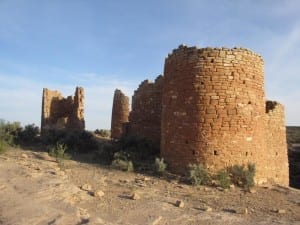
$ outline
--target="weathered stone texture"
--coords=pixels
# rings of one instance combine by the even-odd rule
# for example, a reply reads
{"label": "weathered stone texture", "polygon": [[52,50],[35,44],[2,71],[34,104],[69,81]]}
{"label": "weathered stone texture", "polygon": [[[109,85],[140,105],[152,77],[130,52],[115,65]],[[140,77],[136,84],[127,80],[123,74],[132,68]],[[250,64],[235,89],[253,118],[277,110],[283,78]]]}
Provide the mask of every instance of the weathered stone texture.
{"label": "weathered stone texture", "polygon": [[289,184],[289,177],[286,175],[289,174],[289,170],[287,150],[286,135],[286,129],[285,120],[284,109],[283,105],[279,104],[278,102],[272,101],[266,101],[266,136],[268,157],[269,162],[265,163],[266,171],[271,171],[272,174],[274,174],[274,182],[279,181],[284,184]]}
{"label": "weathered stone texture", "polygon": [[143,81],[135,92],[132,98],[132,109],[129,116],[128,135],[133,135],[142,137],[146,138],[151,141],[158,146],[160,145],[161,127],[161,121],[162,103],[161,105],[162,96],[163,78],[161,75],[156,78],[155,82],[150,82],[147,80]]}
{"label": "weathered stone texture", "polygon": [[123,130],[124,124],[128,123],[129,111],[129,98],[123,94],[121,90],[116,89],[114,93],[113,106],[112,111],[111,130],[111,138],[114,139],[119,139],[124,133],[124,128]]}
{"label": "weathered stone texture", "polygon": [[56,91],[52,91],[46,88],[43,89],[42,112],[41,124],[41,128],[42,132],[48,129],[73,129],[84,130],[85,126],[84,115],[84,91],[82,87],[77,87],[75,92],[75,96],[68,96],[67,98],[63,98],[60,92]]}
{"label": "weathered stone texture", "polygon": [[181,173],[186,171],[188,165],[192,163],[203,163],[213,172],[234,165],[244,165],[254,162],[257,168],[256,179],[257,183],[272,181],[284,185],[289,184],[287,150],[284,117],[284,108],[277,102],[265,102],[263,60],[260,56],[245,48],[202,48],[179,46],[165,60],[164,76],[159,76],[153,84],[145,80],[135,92],[132,101],[132,110],[129,116],[129,122],[123,124],[127,131],[123,134],[141,136],[160,144],[161,155],[167,162],[169,169]]}
{"label": "weathered stone texture", "polygon": [[[166,160],[170,169],[179,172],[185,171],[189,163],[204,163],[210,170],[215,171],[231,165],[240,164],[255,163],[257,167],[257,181],[261,182],[269,180],[288,185],[287,155],[284,131],[278,128],[284,126],[283,117],[279,108],[271,113],[266,114],[263,67],[263,61],[260,56],[244,48],[201,48],[181,46],[166,58],[164,72],[164,81],[162,99],[161,155]],[[269,146],[271,137],[277,137],[276,143]],[[266,126],[266,120],[274,124]],[[273,146],[280,143],[280,147]]]}

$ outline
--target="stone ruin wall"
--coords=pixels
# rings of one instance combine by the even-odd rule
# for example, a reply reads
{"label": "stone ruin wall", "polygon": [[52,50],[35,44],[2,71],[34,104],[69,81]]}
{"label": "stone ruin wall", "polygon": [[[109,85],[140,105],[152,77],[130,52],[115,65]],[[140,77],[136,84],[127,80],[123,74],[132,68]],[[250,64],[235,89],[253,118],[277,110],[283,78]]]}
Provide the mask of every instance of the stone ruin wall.
{"label": "stone ruin wall", "polygon": [[286,175],[289,174],[289,168],[287,151],[286,134],[286,128],[285,119],[284,106],[277,102],[273,101],[266,101],[266,138],[267,146],[266,150],[269,154],[268,153],[270,163],[266,166],[265,170],[271,170],[274,175],[275,173],[275,180],[281,180],[285,184],[289,184],[289,177]]}
{"label": "stone ruin wall", "polygon": [[123,94],[121,90],[116,89],[114,93],[113,104],[112,114],[111,127],[111,138],[114,139],[120,139],[124,132],[123,130],[125,125],[128,121],[129,113],[129,98]]}
{"label": "stone ruin wall", "polygon": [[137,134],[160,143],[161,155],[167,162],[169,169],[180,173],[185,172],[190,163],[203,163],[213,172],[237,164],[255,163],[257,168],[256,179],[258,183],[271,181],[284,185],[289,185],[287,150],[283,105],[265,100],[264,82],[263,59],[258,55],[249,50],[242,48],[202,48],[179,46],[165,60],[164,76],[158,78],[153,84],[146,81],[142,82],[132,98],[132,109],[123,134]]}
{"label": "stone ruin wall", "polygon": [[41,129],[42,133],[48,129],[65,129],[80,130],[84,130],[85,126],[84,115],[84,89],[80,87],[76,87],[75,96],[69,96],[66,98],[63,97],[60,92],[50,90],[46,88],[43,89],[42,108]]}
{"label": "stone ruin wall", "polygon": [[162,103],[161,105],[162,96],[163,78],[161,75],[156,78],[154,82],[150,82],[147,80],[143,81],[139,86],[137,90],[136,89],[132,98],[132,109],[129,116],[129,122],[127,128],[127,135],[133,135],[146,138],[154,143],[158,148],[160,144],[161,130],[161,121]]}
{"label": "stone ruin wall", "polygon": [[[272,180],[281,184],[288,185],[288,171],[286,141],[284,131],[277,128],[284,124],[283,117],[279,110],[273,113],[266,114],[266,108],[264,88],[263,61],[260,56],[246,49],[240,48],[229,49],[225,48],[201,48],[181,46],[166,58],[164,72],[164,81],[162,103],[162,116],[161,155],[167,162],[171,170],[182,173],[190,163],[204,163],[210,170],[215,171],[232,165],[239,164],[255,163],[257,167],[257,173],[256,178],[258,183]],[[269,146],[271,137],[277,137],[276,143],[281,145],[274,149]],[[266,125],[267,120],[272,122],[271,126]]]}

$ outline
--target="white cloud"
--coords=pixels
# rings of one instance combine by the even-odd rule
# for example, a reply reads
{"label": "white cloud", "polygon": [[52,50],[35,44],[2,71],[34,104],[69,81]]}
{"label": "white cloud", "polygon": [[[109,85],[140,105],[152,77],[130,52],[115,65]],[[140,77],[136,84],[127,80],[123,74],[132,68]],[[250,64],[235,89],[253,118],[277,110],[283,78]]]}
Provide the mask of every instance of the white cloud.
{"label": "white cloud", "polygon": [[132,94],[135,84],[107,78],[108,77],[93,75],[85,75],[79,76],[81,79],[72,78],[68,84],[57,84],[54,82],[40,82],[19,76],[13,76],[0,74],[0,82],[3,84],[0,89],[0,118],[10,121],[20,121],[24,125],[31,123],[34,123],[40,126],[42,96],[42,90],[45,86],[50,89],[54,89],[60,91],[65,96],[74,95],[76,85],[84,87],[85,91],[85,111],[86,129],[93,130],[97,128],[105,128],[109,130],[110,126],[112,103],[114,90],[117,88],[122,89],[129,97]]}

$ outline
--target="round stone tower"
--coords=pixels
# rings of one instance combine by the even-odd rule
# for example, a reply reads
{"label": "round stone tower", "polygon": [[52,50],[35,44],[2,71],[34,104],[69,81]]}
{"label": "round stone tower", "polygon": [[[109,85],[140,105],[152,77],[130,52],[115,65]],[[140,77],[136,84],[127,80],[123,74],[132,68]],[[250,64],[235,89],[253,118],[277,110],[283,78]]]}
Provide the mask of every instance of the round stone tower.
{"label": "round stone tower", "polygon": [[112,110],[111,129],[111,138],[114,139],[118,139],[122,137],[124,131],[123,126],[128,122],[129,112],[129,99],[128,97],[124,95],[122,91],[118,89],[116,89],[114,93],[113,104]]}
{"label": "round stone tower", "polygon": [[164,72],[164,84],[162,98],[162,116],[161,155],[167,162],[171,170],[178,172],[184,172],[190,163],[200,163],[204,164],[213,171],[237,164],[255,163],[258,169],[256,177],[264,179],[267,175],[264,169],[267,156],[265,137],[265,103],[264,82],[263,61],[262,57],[245,48],[206,48],[188,47],[181,45],[166,57]]}

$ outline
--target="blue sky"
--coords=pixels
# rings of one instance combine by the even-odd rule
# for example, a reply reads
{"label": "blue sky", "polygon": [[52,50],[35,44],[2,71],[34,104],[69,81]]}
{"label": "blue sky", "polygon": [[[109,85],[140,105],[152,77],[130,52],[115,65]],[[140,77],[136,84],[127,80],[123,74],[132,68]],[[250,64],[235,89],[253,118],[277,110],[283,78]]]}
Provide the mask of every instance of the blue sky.
{"label": "blue sky", "polygon": [[112,0],[108,1],[94,0],[0,0],[0,118],[12,121],[21,121],[23,125],[30,123],[40,124],[42,87],[59,90],[65,95],[73,95],[76,86],[83,86],[85,90],[85,116],[87,129],[110,128],[111,111],[114,88],[121,88],[129,97],[144,79],[154,80],[156,76],[163,72],[164,57],[181,43],[191,46],[208,47],[229,47],[240,46],[248,48],[263,56],[265,63],[265,83],[267,99],[280,101],[286,107],[286,124],[291,125],[300,125],[300,12],[300,1],[296,0],[156,0],[149,1],[137,0]]}

